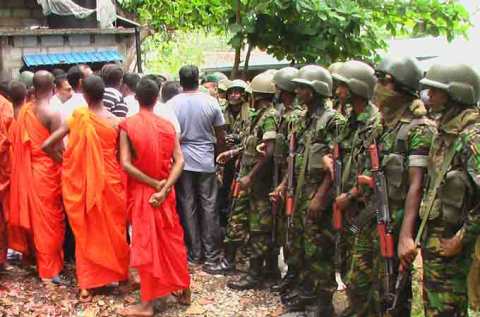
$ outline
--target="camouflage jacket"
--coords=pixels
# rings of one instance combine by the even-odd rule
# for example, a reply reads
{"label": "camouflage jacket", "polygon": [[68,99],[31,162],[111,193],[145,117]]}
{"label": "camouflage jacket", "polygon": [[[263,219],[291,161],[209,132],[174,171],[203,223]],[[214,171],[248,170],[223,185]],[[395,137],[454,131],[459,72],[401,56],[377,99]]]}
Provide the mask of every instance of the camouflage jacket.
{"label": "camouflage jacket", "polygon": [[326,171],[322,161],[323,156],[329,154],[333,148],[334,141],[337,135],[337,131],[342,128],[345,123],[345,118],[324,102],[318,106],[312,114],[306,110],[294,130],[296,138],[295,178],[297,183],[297,196],[301,194],[311,196],[322,181]]}
{"label": "camouflage jacket", "polygon": [[[472,243],[480,232],[480,213],[478,209],[480,189],[480,115],[477,109],[466,109],[448,121],[441,119],[439,123],[438,133],[431,147],[428,161],[429,173],[428,181],[420,213],[421,218],[426,217],[425,204],[426,198],[430,196],[434,198],[433,206],[428,214],[429,220],[427,230],[448,239],[460,230],[465,230],[464,237],[464,243]],[[435,193],[434,188],[435,179],[441,175],[440,184]],[[441,170],[443,165],[449,163],[443,176]],[[446,159],[449,151],[453,151],[451,160]]]}
{"label": "camouflage jacket", "polygon": [[252,113],[248,103],[242,104],[240,112],[235,116],[228,105],[223,111],[223,113],[225,124],[225,131],[228,138],[235,140],[234,144],[239,144],[244,138],[247,134],[250,126],[250,121]]}
{"label": "camouflage jacket", "polygon": [[368,145],[381,134],[382,129],[381,120],[381,116],[376,106],[369,103],[364,111],[357,116],[353,111],[347,118],[346,123],[339,133],[338,137],[336,141],[339,144],[342,167],[341,175],[342,179],[341,187],[343,192],[349,191],[355,184],[357,174],[363,171],[363,167],[366,165],[364,153],[367,153]]}
{"label": "camouflage jacket", "polygon": [[266,140],[276,140],[279,118],[278,113],[271,103],[270,105],[256,110],[251,110],[250,120],[250,124],[243,140],[244,148],[242,160],[242,169],[244,173],[248,173],[258,160],[260,154],[257,152],[256,147]]}
{"label": "camouflage jacket", "polygon": [[[403,115],[396,120],[393,125],[387,125],[384,123],[381,135],[376,140],[378,147],[381,165],[383,171],[387,182],[387,192],[389,199],[389,205],[392,212],[392,217],[394,221],[397,217],[401,217],[404,207],[409,185],[409,167],[416,167],[427,168],[428,153],[434,136],[436,132],[435,123],[422,114],[415,115],[411,108],[407,107]],[[363,160],[367,163],[362,174],[371,175],[371,169],[370,156]],[[362,188],[370,203],[373,202],[373,191],[362,185]],[[362,155],[369,156],[368,151]],[[412,101],[413,105],[417,101]],[[396,211],[400,213],[396,216]]]}

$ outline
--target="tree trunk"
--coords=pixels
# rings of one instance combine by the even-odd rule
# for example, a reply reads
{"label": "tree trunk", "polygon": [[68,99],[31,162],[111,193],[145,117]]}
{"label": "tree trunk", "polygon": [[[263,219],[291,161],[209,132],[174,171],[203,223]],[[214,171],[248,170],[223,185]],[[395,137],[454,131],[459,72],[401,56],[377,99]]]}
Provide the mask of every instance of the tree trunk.
{"label": "tree trunk", "polygon": [[243,71],[242,75],[242,79],[246,81],[248,80],[248,74],[250,55],[251,57],[251,51],[252,51],[254,46],[253,44],[249,42],[247,51],[244,63]]}
{"label": "tree trunk", "polygon": [[[238,75],[239,70],[241,50],[242,45],[240,42],[239,48],[238,46],[235,50],[235,56],[234,63],[230,77],[230,79],[236,79]],[[236,22],[239,26],[241,22],[241,0],[236,0]]]}

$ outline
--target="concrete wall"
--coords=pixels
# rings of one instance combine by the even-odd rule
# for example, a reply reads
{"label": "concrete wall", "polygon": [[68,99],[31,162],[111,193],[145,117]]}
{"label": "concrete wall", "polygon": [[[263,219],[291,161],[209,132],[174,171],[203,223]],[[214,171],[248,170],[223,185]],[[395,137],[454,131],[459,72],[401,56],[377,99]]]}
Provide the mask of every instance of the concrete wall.
{"label": "concrete wall", "polygon": [[0,0],[0,28],[14,28],[19,27],[42,26],[46,26],[46,19],[42,12],[41,6],[38,5],[36,0]]}
{"label": "concrete wall", "polygon": [[30,35],[0,36],[0,73],[8,74],[9,78],[16,78],[20,69],[24,66],[23,55],[28,54],[35,54],[65,52],[98,51],[110,49],[117,49],[125,61],[129,48],[134,45],[134,34],[67,34],[65,35],[39,35],[41,36]]}

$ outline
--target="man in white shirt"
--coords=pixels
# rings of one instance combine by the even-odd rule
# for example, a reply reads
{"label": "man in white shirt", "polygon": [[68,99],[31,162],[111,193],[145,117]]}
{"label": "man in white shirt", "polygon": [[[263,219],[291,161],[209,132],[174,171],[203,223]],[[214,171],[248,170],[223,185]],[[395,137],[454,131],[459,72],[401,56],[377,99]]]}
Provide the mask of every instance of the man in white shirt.
{"label": "man in white shirt", "polygon": [[127,117],[129,117],[139,112],[139,104],[135,96],[135,92],[137,85],[140,80],[140,75],[133,73],[124,73],[123,79],[120,91],[123,93],[124,101],[127,106],[128,110]]}
{"label": "man in white shirt", "polygon": [[94,73],[88,65],[76,65],[71,67],[68,71],[67,75],[67,79],[72,88],[74,92],[72,96],[68,101],[64,103],[61,109],[61,116],[63,121],[67,120],[73,113],[76,109],[82,107],[87,106],[87,103],[84,98],[82,92],[82,80]]}
{"label": "man in white shirt", "polygon": [[[63,107],[66,102],[72,98],[73,94],[73,89],[68,80],[66,74],[61,74],[57,76],[54,81],[56,93],[50,100],[50,104],[52,108],[58,111],[62,114]],[[62,117],[62,121],[66,118]]]}

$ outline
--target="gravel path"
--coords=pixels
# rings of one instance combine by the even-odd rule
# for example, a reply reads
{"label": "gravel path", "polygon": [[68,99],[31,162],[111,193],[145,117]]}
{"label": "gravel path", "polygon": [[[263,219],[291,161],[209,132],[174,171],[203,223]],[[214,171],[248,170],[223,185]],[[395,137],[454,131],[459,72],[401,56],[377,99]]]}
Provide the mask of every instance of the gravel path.
{"label": "gravel path", "polygon": [[[77,291],[74,285],[74,274],[72,265],[66,265],[64,277],[68,284],[63,286],[45,286],[36,276],[36,272],[31,268],[22,268],[12,264],[0,273],[0,316],[83,316],[87,317],[102,316],[116,316],[117,309],[138,301],[139,297],[139,290],[125,294],[121,294],[114,288],[102,290],[94,296],[93,302],[86,304],[77,301]],[[230,290],[226,285],[227,281],[232,278],[238,278],[238,274],[226,277],[221,275],[215,276],[206,274],[198,267],[191,267],[192,279],[192,304],[187,307],[178,305],[173,297],[157,302],[156,306],[157,316],[173,317],[178,316],[206,316],[239,317],[246,316],[250,317],[277,316],[281,315],[283,310],[278,297],[272,294],[267,290],[237,291]]]}

